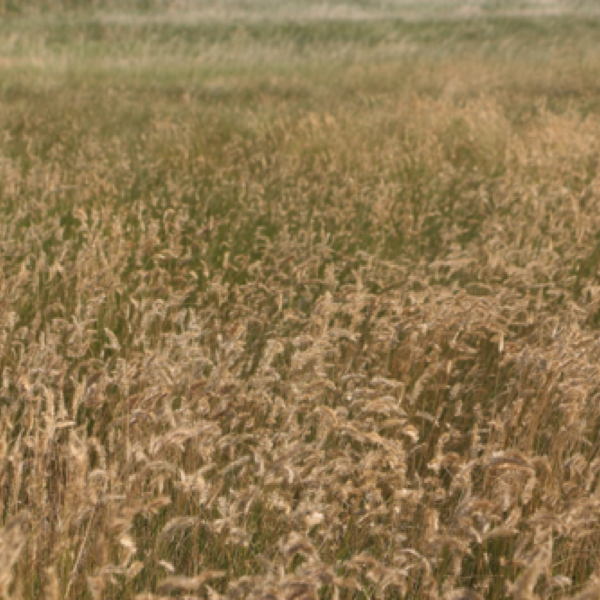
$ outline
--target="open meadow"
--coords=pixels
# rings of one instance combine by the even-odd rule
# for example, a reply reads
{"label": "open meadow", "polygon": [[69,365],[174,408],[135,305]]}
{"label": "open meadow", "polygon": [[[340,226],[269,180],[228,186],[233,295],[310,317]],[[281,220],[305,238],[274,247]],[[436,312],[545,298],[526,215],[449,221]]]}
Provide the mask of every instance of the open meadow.
{"label": "open meadow", "polygon": [[178,598],[291,600],[600,598],[600,18],[591,2],[381,2],[157,1],[0,0],[0,599],[152,600]]}

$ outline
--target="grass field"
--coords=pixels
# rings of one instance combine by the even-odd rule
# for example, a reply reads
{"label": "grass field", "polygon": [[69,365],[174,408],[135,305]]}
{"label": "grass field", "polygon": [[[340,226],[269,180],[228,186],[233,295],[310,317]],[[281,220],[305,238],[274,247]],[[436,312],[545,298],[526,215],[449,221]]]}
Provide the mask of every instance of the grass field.
{"label": "grass field", "polygon": [[222,2],[121,3],[64,1],[60,10],[38,0],[0,1],[0,452],[0,597],[8,599],[355,599],[600,598],[600,21],[591,2],[354,2]]}

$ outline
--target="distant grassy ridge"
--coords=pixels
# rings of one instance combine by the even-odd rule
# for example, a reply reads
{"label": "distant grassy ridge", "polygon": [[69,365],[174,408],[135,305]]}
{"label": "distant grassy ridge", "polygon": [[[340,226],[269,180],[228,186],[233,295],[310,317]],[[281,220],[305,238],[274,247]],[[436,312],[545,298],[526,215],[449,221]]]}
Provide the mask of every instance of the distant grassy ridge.
{"label": "distant grassy ridge", "polygon": [[135,14],[118,12],[90,11],[79,12],[41,12],[36,19],[6,19],[0,25],[0,31],[7,37],[9,31],[33,35],[46,34],[48,47],[59,47],[79,41],[90,43],[101,42],[106,44],[150,37],[157,51],[162,43],[180,42],[182,48],[194,48],[198,42],[239,44],[245,42],[261,42],[269,44],[291,43],[297,50],[304,50],[306,45],[333,46],[340,44],[355,44],[359,48],[398,43],[408,38],[411,42],[434,45],[456,44],[460,50],[472,44],[479,52],[499,50],[515,42],[525,45],[585,47],[595,40],[600,25],[597,19],[577,15],[552,16],[541,19],[513,16],[471,18],[453,21],[430,19],[415,22],[402,19],[374,19],[359,21],[332,18],[317,20],[300,20],[280,21],[271,19],[239,21],[202,20],[201,15],[192,12],[189,19],[170,19],[171,11],[154,11],[154,19],[135,18]]}
{"label": "distant grassy ridge", "polygon": [[4,73],[2,89],[13,95],[31,85],[40,89],[65,85],[105,86],[104,72],[116,85],[122,75],[132,87],[150,86],[158,92],[172,88],[219,99],[220,94],[240,94],[241,101],[252,91],[286,88],[290,94],[316,95],[321,103],[326,95],[335,104],[334,89],[349,101],[355,92],[380,99],[406,93],[426,94],[435,97],[446,91],[458,99],[490,94],[516,112],[531,98],[545,98],[552,106],[565,108],[573,103],[584,103],[583,111],[595,110],[598,74],[600,70],[600,19],[567,16],[542,19],[509,18],[408,22],[401,19],[372,20],[363,22],[336,20],[309,22],[233,22],[193,20],[181,22],[113,18],[108,14],[87,11],[11,18],[0,22],[0,68]]}
{"label": "distant grassy ridge", "polygon": [[440,18],[462,19],[489,15],[532,16],[545,17],[555,15],[575,14],[586,15],[597,13],[597,3],[592,0],[581,0],[574,2],[567,0],[504,0],[497,2],[485,0],[431,0],[416,2],[412,0],[335,0],[325,3],[318,0],[299,0],[295,2],[275,2],[271,0],[225,0],[217,3],[205,0],[58,0],[54,3],[49,0],[2,0],[1,7],[5,14],[44,12],[80,12],[102,11],[148,13],[167,10],[177,18],[189,18],[190,13],[208,18],[256,20],[282,18],[289,20],[334,18],[352,20],[399,16],[407,19]]}

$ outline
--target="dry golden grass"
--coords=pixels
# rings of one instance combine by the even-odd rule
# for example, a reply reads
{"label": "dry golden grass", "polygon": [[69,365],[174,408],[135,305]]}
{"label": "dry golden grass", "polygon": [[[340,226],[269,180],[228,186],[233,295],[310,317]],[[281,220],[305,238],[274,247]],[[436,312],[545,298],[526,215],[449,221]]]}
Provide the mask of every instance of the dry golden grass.
{"label": "dry golden grass", "polygon": [[[408,31],[409,41],[379,37],[381,22],[332,30],[340,38],[307,51],[283,45],[271,30],[252,42],[239,37],[205,41],[202,57],[228,49],[197,81],[190,74],[199,63],[169,38],[148,51],[136,37],[131,55],[115,57],[93,36],[72,43],[90,53],[81,63],[53,45],[56,25],[16,20],[12,35],[0,30],[0,46],[15,53],[2,68],[0,116],[0,376],[0,596],[4,598],[225,598],[229,599],[392,598],[600,598],[600,172],[600,112],[597,106],[598,47],[592,23],[486,22],[496,53],[458,24],[425,24]],[[18,45],[47,26],[46,51],[28,55]],[[255,52],[241,71],[233,64],[247,43]],[[371,30],[377,38],[372,47],[359,42]],[[303,35],[326,35],[306,24]],[[440,60],[451,43],[457,54]]]}

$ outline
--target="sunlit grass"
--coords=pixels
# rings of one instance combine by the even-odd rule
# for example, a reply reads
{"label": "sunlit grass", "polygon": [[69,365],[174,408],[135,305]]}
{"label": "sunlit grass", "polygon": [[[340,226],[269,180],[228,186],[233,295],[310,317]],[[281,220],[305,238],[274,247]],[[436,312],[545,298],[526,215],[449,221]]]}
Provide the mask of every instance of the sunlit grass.
{"label": "sunlit grass", "polygon": [[0,594],[7,598],[143,598],[178,597],[277,598],[484,598],[570,596],[596,581],[598,539],[598,326],[600,322],[598,176],[600,130],[598,20],[577,17],[389,20],[365,3],[371,19],[307,17],[308,2],[294,18],[185,20],[174,10],[161,23],[158,10],[23,12],[0,24],[0,507]]}

